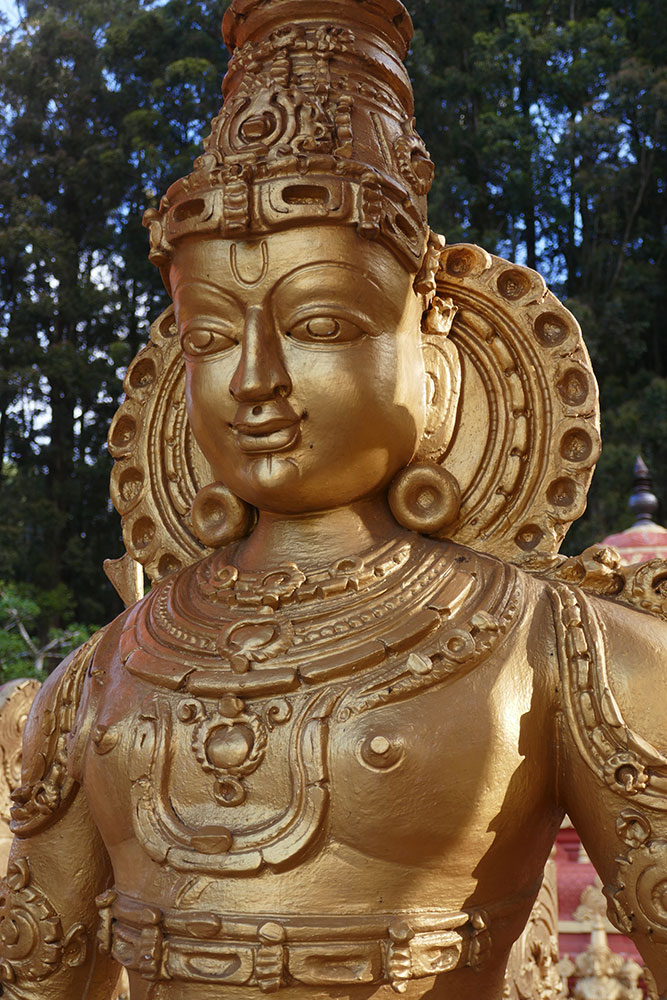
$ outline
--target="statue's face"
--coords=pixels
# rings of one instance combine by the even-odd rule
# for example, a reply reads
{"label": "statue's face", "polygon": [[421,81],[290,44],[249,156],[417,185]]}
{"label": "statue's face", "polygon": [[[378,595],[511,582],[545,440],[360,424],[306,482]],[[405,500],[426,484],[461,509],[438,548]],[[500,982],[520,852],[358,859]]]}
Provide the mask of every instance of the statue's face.
{"label": "statue's face", "polygon": [[380,492],[413,456],[423,431],[425,410],[425,377],[420,342],[421,297],[413,291],[413,277],[383,245],[362,240],[352,229],[325,225],[284,231],[250,242],[197,238],[181,242],[175,252],[171,276],[179,333],[186,359],[188,415],[197,440],[220,482],[261,510],[283,513],[313,512],[344,505]]}

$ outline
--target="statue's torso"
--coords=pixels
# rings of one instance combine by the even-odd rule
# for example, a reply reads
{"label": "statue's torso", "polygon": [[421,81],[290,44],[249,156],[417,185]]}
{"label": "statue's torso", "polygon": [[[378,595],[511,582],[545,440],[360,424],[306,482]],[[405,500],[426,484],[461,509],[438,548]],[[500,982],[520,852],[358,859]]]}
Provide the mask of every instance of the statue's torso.
{"label": "statue's torso", "polygon": [[[140,978],[162,984],[147,996],[207,1000],[212,985],[267,991],[283,986],[296,995],[323,995],[352,983],[382,991],[407,985],[411,996],[425,993],[437,972],[449,998],[476,968],[480,988],[489,969],[503,966],[506,950],[526,918],[559,819],[553,800],[553,744],[540,674],[547,655],[529,628],[535,600],[514,572],[457,548],[459,561],[421,540],[405,551],[389,550],[390,563],[364,582],[364,567],[349,567],[334,575],[330,595],[299,596],[311,581],[272,581],[253,590],[268,598],[263,608],[219,598],[209,570],[203,591],[196,570],[159,592],[126,620],[118,657],[102,665],[87,708],[92,738],[79,740],[84,788],[114,865],[115,889],[100,901],[104,944]],[[223,665],[230,655],[250,654],[250,664]]]}

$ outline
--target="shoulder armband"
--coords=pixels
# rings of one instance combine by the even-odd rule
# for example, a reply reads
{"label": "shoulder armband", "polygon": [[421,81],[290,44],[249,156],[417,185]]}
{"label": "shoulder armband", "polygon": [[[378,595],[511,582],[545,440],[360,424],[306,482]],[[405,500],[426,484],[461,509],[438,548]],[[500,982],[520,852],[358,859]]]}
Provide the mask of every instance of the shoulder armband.
{"label": "shoulder armband", "polygon": [[41,685],[36,679],[18,679],[7,682],[0,687],[0,823],[9,824],[10,818],[11,794],[21,783],[22,742],[26,719],[31,705]]}
{"label": "shoulder armband", "polygon": [[609,685],[603,636],[595,611],[581,592],[562,585],[552,588],[562,684],[562,702],[571,736],[583,761],[621,801],[613,809],[618,852],[615,877],[602,888],[608,901],[608,916],[617,929],[626,934],[641,934],[656,944],[667,945],[667,757],[627,725]]}
{"label": "shoulder armband", "polygon": [[68,772],[68,753],[85,679],[96,648],[104,632],[99,631],[66,661],[55,684],[49,685],[48,680],[37,696],[26,730],[22,784],[12,792],[11,830],[18,838],[25,838],[47,827],[71,801],[79,784]]}
{"label": "shoulder armband", "polygon": [[551,593],[553,604],[562,686],[562,702],[570,733],[583,760],[613,792],[654,810],[667,811],[667,757],[627,725],[608,681],[604,638],[595,612],[582,592],[565,585],[552,585]]}

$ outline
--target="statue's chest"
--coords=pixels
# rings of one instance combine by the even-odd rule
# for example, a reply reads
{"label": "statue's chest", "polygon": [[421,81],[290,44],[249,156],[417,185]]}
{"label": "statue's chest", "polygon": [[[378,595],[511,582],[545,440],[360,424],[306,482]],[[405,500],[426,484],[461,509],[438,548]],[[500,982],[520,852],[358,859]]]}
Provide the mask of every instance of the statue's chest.
{"label": "statue's chest", "polygon": [[[220,698],[196,697],[129,683],[121,703],[140,702],[140,708],[120,717],[116,697],[100,707],[87,754],[86,779],[95,800],[103,789],[101,828],[106,839],[133,837],[153,860],[182,871],[204,871],[212,875],[253,873],[264,868],[289,868],[331,838],[390,861],[409,862],[418,841],[421,857],[441,852],[449,837],[460,835],[473,802],[491,785],[489,767],[494,766],[492,811],[496,809],[518,763],[518,734],[510,731],[528,705],[493,699],[493,679],[504,672],[497,662],[481,669],[489,677],[426,689],[405,700],[376,705],[358,712],[360,685],[334,685],[255,699],[229,695]],[[486,703],[481,713],[476,700],[481,697]]]}
{"label": "statue's chest", "polygon": [[[479,798],[485,768],[500,745],[516,745],[516,733],[509,740],[493,720],[494,680],[509,654],[521,600],[508,569],[497,566],[486,576],[461,569],[459,563],[410,547],[386,554],[381,567],[338,567],[329,580],[311,581],[293,567],[246,587],[231,568],[205,564],[193,575],[183,575],[157,591],[128,617],[119,645],[119,659],[101,683],[86,772],[97,821],[107,840],[133,841],[155,861],[179,870],[238,875],[288,868],[330,839],[397,862],[409,859],[418,836],[422,855],[440,849],[449,831],[461,832],[461,809]],[[511,721],[506,704],[499,715]]]}

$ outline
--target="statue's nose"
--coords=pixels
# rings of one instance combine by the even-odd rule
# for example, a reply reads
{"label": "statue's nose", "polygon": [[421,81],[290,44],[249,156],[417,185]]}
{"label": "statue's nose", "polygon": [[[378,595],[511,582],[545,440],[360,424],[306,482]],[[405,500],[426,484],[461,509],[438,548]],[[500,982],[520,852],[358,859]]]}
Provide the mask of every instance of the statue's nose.
{"label": "statue's nose", "polygon": [[277,332],[261,306],[255,305],[248,308],[244,329],[241,357],[230,383],[230,393],[237,402],[248,402],[263,401],[280,396],[287,396],[291,391],[292,385],[282,357]]}

